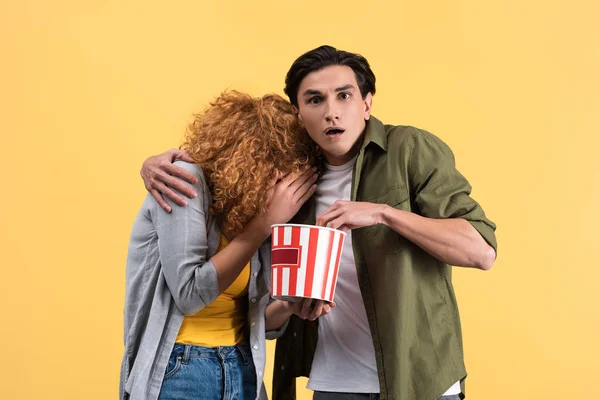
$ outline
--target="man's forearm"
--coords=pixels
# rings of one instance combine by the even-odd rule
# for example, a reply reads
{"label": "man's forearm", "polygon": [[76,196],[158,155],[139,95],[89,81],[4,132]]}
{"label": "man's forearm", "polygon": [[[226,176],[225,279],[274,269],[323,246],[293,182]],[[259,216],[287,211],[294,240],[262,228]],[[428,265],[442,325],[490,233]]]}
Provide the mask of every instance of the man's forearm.
{"label": "man's forearm", "polygon": [[495,252],[472,225],[462,218],[448,219],[434,219],[425,217],[405,211],[395,209],[385,205],[382,209],[381,221],[407,239],[411,241],[441,261],[451,265],[477,268],[487,270],[491,268],[496,256]]}

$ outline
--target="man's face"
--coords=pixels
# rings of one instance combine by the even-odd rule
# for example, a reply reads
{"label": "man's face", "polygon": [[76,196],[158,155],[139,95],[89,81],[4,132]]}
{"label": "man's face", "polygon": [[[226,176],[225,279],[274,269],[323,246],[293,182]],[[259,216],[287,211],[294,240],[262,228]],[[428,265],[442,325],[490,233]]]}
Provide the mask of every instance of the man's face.
{"label": "man's face", "polygon": [[350,67],[337,65],[328,67],[310,73],[301,81],[298,91],[298,117],[303,123],[310,136],[322,150],[327,161],[331,165],[341,165],[352,159],[358,152],[362,143],[362,134],[370,115],[372,96],[369,92],[363,100],[354,72]]}

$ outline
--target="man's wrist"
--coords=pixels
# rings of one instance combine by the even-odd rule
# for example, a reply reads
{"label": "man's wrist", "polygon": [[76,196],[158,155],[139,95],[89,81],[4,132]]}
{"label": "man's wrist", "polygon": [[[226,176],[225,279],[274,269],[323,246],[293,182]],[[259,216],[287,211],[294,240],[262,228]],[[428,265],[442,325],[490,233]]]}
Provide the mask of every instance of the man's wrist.
{"label": "man's wrist", "polygon": [[381,204],[379,210],[378,220],[381,222],[379,223],[389,226],[391,225],[394,212],[395,209],[394,209],[390,206],[386,204]]}

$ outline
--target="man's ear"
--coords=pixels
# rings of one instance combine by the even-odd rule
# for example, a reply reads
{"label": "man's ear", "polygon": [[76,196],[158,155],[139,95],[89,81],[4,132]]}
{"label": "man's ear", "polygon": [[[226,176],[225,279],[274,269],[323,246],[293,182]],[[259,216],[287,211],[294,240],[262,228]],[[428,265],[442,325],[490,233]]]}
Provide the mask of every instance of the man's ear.
{"label": "man's ear", "polygon": [[302,122],[303,122],[303,119],[299,111],[299,108],[295,106],[293,106],[293,111],[296,117]]}
{"label": "man's ear", "polygon": [[369,120],[372,106],[372,95],[369,91],[363,100],[364,104],[364,118],[365,120]]}

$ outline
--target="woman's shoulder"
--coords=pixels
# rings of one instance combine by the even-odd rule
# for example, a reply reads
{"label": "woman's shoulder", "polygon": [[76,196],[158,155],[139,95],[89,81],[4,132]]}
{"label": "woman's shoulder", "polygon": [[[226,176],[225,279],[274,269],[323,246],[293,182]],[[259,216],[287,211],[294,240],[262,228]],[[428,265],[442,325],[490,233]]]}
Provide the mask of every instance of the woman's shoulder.
{"label": "woman's shoulder", "polygon": [[205,186],[207,183],[206,177],[201,166],[197,164],[179,160],[173,163],[174,165],[182,168],[188,172],[192,174],[198,178],[198,184],[196,185],[201,185]]}
{"label": "woman's shoulder", "polygon": [[176,160],[173,164],[184,169],[188,172],[196,174],[197,173],[203,173],[202,168],[200,165],[180,160]]}

